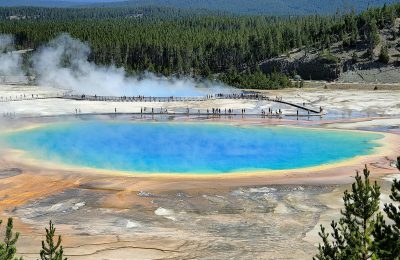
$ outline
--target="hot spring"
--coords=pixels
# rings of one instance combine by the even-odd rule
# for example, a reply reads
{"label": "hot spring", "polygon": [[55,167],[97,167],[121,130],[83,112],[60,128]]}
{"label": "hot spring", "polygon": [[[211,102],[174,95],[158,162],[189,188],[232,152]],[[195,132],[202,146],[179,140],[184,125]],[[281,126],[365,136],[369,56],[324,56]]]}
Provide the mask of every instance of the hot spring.
{"label": "hot spring", "polygon": [[146,174],[156,173],[195,174],[217,174],[266,170],[279,170],[309,167],[338,162],[357,156],[370,154],[378,145],[377,140],[381,139],[383,135],[372,133],[332,130],[282,127],[238,126],[226,124],[191,123],[116,122],[98,121],[89,122],[52,124],[30,129],[20,130],[2,135],[6,146],[27,152],[23,155],[39,160],[55,162],[63,165],[132,172]]}

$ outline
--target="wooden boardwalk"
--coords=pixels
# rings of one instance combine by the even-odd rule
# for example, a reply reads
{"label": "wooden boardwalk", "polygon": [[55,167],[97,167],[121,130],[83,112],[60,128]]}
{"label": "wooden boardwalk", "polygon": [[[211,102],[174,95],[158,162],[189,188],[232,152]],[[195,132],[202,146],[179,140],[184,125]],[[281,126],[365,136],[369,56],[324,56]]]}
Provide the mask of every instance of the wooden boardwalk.
{"label": "wooden boardwalk", "polygon": [[178,97],[174,96],[168,97],[159,97],[137,96],[130,97],[126,96],[116,97],[118,96],[106,96],[70,95],[66,95],[59,98],[66,99],[79,100],[98,101],[121,102],[180,102],[206,101],[208,100],[223,99],[237,99],[248,100],[267,101],[279,103],[291,106],[301,110],[308,111],[306,112],[316,114],[320,114],[323,112],[316,109],[293,103],[285,101],[281,99],[272,99],[264,95],[258,94],[216,94],[218,95],[213,95],[194,97]]}
{"label": "wooden boardwalk", "polygon": [[[242,100],[265,101],[274,102],[283,104],[294,107],[298,110],[306,111],[308,115],[322,115],[321,109],[316,109],[282,100],[281,98],[270,98],[267,96],[260,94],[221,94],[191,97],[178,97],[174,96],[168,97],[134,96],[108,96],[86,95],[73,95],[69,94],[51,95],[38,95],[20,95],[12,97],[0,97],[0,102],[7,102],[29,100],[52,99],[63,99],[78,100],[112,102],[147,102],[151,103],[156,102],[164,103],[169,102],[202,102],[210,100],[224,99],[229,100]],[[224,112],[220,113],[215,113],[215,115],[243,115],[240,113],[227,113]],[[210,113],[201,113],[201,115],[212,115],[211,110]],[[190,114],[198,115],[198,113],[191,112]]]}

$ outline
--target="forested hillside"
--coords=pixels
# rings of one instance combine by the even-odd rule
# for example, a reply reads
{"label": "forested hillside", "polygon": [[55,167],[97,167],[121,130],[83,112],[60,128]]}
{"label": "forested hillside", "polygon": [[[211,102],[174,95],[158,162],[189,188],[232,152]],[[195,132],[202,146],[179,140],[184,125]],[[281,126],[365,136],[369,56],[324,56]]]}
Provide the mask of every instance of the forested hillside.
{"label": "forested hillside", "polygon": [[236,14],[255,15],[303,15],[318,14],[320,15],[333,14],[337,11],[346,11],[353,10],[359,12],[370,7],[384,6],[382,5],[396,3],[399,1],[393,0],[320,0],[316,1],[304,0],[204,0],[202,1],[194,0],[127,0],[127,1],[107,4],[97,4],[97,6],[134,6],[153,5],[191,9],[205,9],[225,11]]}
{"label": "forested hillside", "polygon": [[[313,16],[290,18],[284,18],[253,16],[194,16],[171,19],[144,19],[137,17],[104,19],[78,19],[48,19],[5,20],[0,22],[0,32],[14,34],[19,48],[35,48],[64,32],[89,43],[93,51],[90,57],[95,63],[106,64],[114,63],[118,66],[124,66],[129,71],[140,71],[147,70],[168,75],[175,74],[208,77],[218,77],[229,84],[239,86],[275,87],[286,83],[288,79],[277,74],[269,77],[259,72],[256,66],[263,60],[283,54],[295,48],[317,48],[329,53],[329,45],[340,41],[344,48],[362,43],[373,47],[379,29],[394,25],[395,18],[400,16],[400,4],[365,11],[358,15],[351,13],[341,16]],[[54,9],[42,9],[43,13],[54,12]],[[95,12],[93,9],[86,12]]]}
{"label": "forested hillside", "polygon": [[4,7],[23,6],[33,6],[52,7],[67,7],[72,5],[72,3],[70,2],[59,1],[43,0],[34,0],[36,1],[28,0],[11,0],[13,1],[7,0],[0,0],[0,6]]}
{"label": "forested hillside", "polygon": [[235,14],[256,15],[289,15],[334,14],[337,10],[344,11],[354,10],[358,12],[365,10],[369,7],[375,7],[398,2],[397,0],[311,0],[220,0],[204,0],[200,1],[196,0],[119,0],[36,0],[0,0],[0,6],[32,6],[55,7],[65,7],[80,6],[94,2],[96,6],[101,6],[114,7],[118,6],[129,7],[134,7],[154,5],[158,6],[191,9],[203,9],[214,10],[229,12]]}
{"label": "forested hillside", "polygon": [[98,3],[120,2],[120,0],[0,0],[0,6],[4,7],[27,6],[48,7],[69,7],[83,5]]}
{"label": "forested hillside", "polygon": [[225,13],[206,10],[187,10],[174,8],[145,6],[143,7],[117,8],[56,8],[34,7],[0,7],[0,20],[8,20],[12,21],[25,20],[44,20],[48,21],[75,20],[110,19],[129,19],[133,20],[137,19],[149,21],[152,20],[170,20],[191,17],[206,16],[228,15]]}

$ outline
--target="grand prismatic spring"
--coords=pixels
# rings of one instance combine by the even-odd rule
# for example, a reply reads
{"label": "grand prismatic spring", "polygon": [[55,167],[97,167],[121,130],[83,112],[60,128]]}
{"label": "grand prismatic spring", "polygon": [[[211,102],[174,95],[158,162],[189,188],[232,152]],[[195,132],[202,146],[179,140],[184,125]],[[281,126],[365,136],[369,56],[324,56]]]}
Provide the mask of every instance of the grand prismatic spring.
{"label": "grand prismatic spring", "polygon": [[315,166],[342,161],[356,156],[370,154],[378,145],[376,141],[383,137],[379,134],[334,130],[280,127],[237,126],[227,124],[189,123],[139,123],[96,121],[91,122],[49,125],[31,129],[18,131],[4,136],[7,144],[13,148],[19,149],[27,152],[25,156],[30,156],[40,160],[49,160],[62,164],[112,170],[142,173],[217,174],[254,171],[261,170],[280,170],[300,168]]}

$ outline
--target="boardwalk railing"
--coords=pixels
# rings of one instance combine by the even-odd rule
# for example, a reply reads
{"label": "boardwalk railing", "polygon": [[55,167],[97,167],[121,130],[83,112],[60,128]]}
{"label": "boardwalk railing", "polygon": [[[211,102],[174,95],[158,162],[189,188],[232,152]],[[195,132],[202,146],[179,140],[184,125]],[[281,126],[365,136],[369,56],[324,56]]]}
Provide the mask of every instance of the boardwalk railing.
{"label": "boardwalk railing", "polygon": [[62,94],[34,94],[26,95],[20,94],[22,95],[10,96],[0,96],[0,102],[20,101],[29,100],[48,99],[61,98],[65,96]]}
{"label": "boardwalk railing", "polygon": [[66,95],[61,98],[68,99],[78,100],[99,101],[122,102],[176,102],[199,101],[203,101],[215,99],[242,99],[249,100],[270,101],[284,104],[295,107],[299,109],[304,110],[310,113],[320,114],[322,111],[285,101],[280,98],[276,98],[272,99],[267,96],[260,94],[218,94],[214,95],[211,95],[195,97],[178,97],[174,96],[168,97],[159,97],[137,96],[130,96],[132,97],[125,96],[117,97],[117,96],[77,95]]}
{"label": "boardwalk railing", "polygon": [[288,105],[304,110],[305,110],[309,112],[318,114],[322,113],[322,110],[321,109],[318,111],[314,109],[308,108],[304,106],[299,105],[292,103],[281,100],[272,100],[272,101]]}
{"label": "boardwalk railing", "polygon": [[121,97],[113,96],[101,96],[93,95],[95,96],[87,95],[65,95],[61,98],[68,99],[78,100],[99,101],[122,102],[178,102],[183,101],[181,102],[190,101],[204,101],[208,99],[208,98],[203,96],[195,97],[177,97],[173,96],[169,97],[161,97],[139,96],[119,96]]}
{"label": "boardwalk railing", "polygon": [[202,101],[220,99],[236,99],[249,100],[268,101],[275,102],[291,106],[308,112],[308,114],[322,114],[322,109],[317,110],[315,109],[282,100],[282,98],[270,98],[264,95],[255,93],[256,94],[219,94],[202,96],[192,97],[178,97],[174,96],[166,97],[134,96],[108,96],[86,95],[75,95],[69,94],[63,93],[65,94],[51,95],[37,95],[37,94],[2,97],[0,95],[0,102],[19,101],[25,100],[46,99],[52,99],[57,98],[75,100],[97,101],[120,102],[179,102]]}

